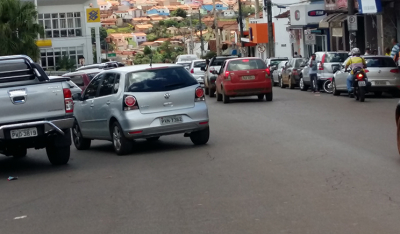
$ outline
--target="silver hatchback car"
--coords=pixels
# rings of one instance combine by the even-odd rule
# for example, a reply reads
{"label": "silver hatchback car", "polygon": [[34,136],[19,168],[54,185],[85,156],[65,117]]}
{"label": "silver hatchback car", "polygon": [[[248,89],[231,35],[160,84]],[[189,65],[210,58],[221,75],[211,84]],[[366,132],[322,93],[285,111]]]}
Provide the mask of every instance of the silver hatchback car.
{"label": "silver hatchback car", "polygon": [[130,153],[133,148],[133,140],[142,138],[151,141],[157,141],[160,136],[181,133],[190,138],[195,145],[207,144],[209,137],[209,116],[203,90],[198,83],[185,68],[179,65],[165,64],[155,64],[151,65],[138,65],[119,68],[104,71],[96,76],[90,83],[82,95],[78,94],[73,96],[75,101],[74,115],[76,119],[73,129],[73,138],[75,146],[79,150],[89,149],[92,139],[108,140],[112,141],[116,154],[121,155]]}

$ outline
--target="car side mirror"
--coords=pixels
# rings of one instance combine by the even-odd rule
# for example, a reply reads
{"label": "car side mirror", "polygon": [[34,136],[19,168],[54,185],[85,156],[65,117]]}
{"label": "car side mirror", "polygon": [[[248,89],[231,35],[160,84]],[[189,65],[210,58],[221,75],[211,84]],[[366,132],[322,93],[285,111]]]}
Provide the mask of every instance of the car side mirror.
{"label": "car side mirror", "polygon": [[338,67],[336,67],[333,69],[333,73],[335,73],[340,70]]}
{"label": "car side mirror", "polygon": [[82,99],[82,94],[80,93],[76,93],[72,95],[72,99],[74,100],[81,101]]}

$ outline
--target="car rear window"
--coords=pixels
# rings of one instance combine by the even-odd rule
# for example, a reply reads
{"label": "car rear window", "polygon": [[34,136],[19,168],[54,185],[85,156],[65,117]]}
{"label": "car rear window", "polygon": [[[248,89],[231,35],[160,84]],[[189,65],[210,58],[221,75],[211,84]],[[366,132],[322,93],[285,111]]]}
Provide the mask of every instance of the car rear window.
{"label": "car rear window", "polygon": [[228,66],[228,71],[249,70],[258,69],[266,69],[267,67],[265,63],[262,60],[258,59],[240,59],[242,60],[237,60],[229,61]]}
{"label": "car rear window", "polygon": [[327,53],[325,57],[325,63],[342,63],[349,57],[348,53]]}
{"label": "car rear window", "polygon": [[198,84],[198,83],[190,74],[187,70],[182,67],[172,67],[170,68],[166,68],[154,69],[136,72],[128,73],[126,79],[127,79],[125,92],[160,92],[173,90],[182,88]]}
{"label": "car rear window", "polygon": [[194,62],[194,67],[198,68],[199,67],[205,67],[206,66],[206,62],[204,61],[196,61],[198,62]]}
{"label": "car rear window", "polygon": [[283,61],[288,61],[288,59],[275,59],[270,61],[270,66],[274,66],[277,65]]}
{"label": "car rear window", "polygon": [[223,62],[224,62],[228,59],[232,59],[228,57],[223,57],[225,58],[217,58],[213,59],[210,65],[211,66],[222,66]]}
{"label": "car rear window", "polygon": [[396,67],[396,65],[393,59],[388,57],[389,58],[385,58],[380,57],[376,58],[365,58],[367,65],[367,67]]}
{"label": "car rear window", "polygon": [[295,62],[295,67],[298,67],[305,66],[305,65],[307,61],[307,59],[296,59]]}

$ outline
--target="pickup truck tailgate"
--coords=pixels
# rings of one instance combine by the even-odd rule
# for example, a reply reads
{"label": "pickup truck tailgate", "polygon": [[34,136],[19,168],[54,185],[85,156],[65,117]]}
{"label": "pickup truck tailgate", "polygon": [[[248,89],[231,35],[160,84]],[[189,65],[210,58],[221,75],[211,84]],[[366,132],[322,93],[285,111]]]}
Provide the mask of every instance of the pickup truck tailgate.
{"label": "pickup truck tailgate", "polygon": [[56,117],[65,116],[65,109],[63,89],[62,82],[52,82],[50,83],[45,82],[22,86],[6,87],[0,88],[0,124],[13,123],[23,121],[41,120]]}

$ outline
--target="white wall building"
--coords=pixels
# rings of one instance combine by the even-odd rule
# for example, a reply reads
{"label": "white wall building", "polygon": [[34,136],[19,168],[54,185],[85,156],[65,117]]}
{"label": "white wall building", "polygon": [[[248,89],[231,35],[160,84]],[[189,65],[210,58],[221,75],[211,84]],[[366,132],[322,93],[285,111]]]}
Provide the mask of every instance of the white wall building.
{"label": "white wall building", "polygon": [[133,37],[133,41],[135,41],[137,45],[141,45],[140,44],[147,41],[147,35],[145,33],[141,33],[137,32],[139,33],[132,33]]}
{"label": "white wall building", "polygon": [[[93,64],[93,48],[91,34],[91,29],[94,28],[96,37],[95,38],[97,55],[97,61],[101,61],[99,27],[101,26],[100,22],[90,22],[100,20],[100,13],[96,10],[97,4],[97,0],[71,0],[63,3],[58,0],[33,0],[37,6],[38,14],[38,21],[45,29],[45,38],[41,38],[48,40],[44,47],[40,47],[41,55],[40,64],[48,70],[58,70],[57,66],[63,55],[69,56],[71,60],[74,60],[77,65],[80,59],[84,58],[85,64]],[[86,9],[91,8],[89,4],[92,4],[93,11],[87,10],[92,14],[89,18],[86,14]]]}
{"label": "white wall building", "polygon": [[226,17],[231,17],[235,16],[235,14],[234,10],[224,10],[223,12],[223,16]]}
{"label": "white wall building", "polygon": [[115,11],[114,14],[120,18],[124,18],[125,16],[129,15],[128,11]]}

